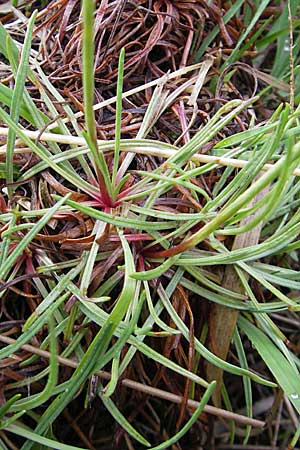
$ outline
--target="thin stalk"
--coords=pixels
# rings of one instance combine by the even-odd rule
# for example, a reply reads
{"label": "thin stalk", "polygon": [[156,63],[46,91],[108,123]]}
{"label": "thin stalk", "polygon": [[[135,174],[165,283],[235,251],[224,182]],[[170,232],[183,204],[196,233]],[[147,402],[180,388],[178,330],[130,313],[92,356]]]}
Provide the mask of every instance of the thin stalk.
{"label": "thin stalk", "polygon": [[[115,134],[115,142],[114,159],[112,177],[112,185],[116,190],[116,180],[118,168],[120,150],[121,132],[122,105],[123,76],[124,72],[124,66],[125,50],[126,49],[122,48],[119,58],[118,72],[117,91],[116,111]],[[118,192],[114,192],[114,198],[117,196]]]}
{"label": "thin stalk", "polygon": [[95,117],[93,106],[94,100],[94,20],[95,4],[94,0],[83,0],[82,6],[83,18],[83,39],[82,43],[83,67],[83,81],[84,103],[85,118],[87,131],[84,136],[93,155],[100,189],[103,200],[107,206],[111,206],[112,202],[112,190],[108,168],[103,153],[98,150]]}

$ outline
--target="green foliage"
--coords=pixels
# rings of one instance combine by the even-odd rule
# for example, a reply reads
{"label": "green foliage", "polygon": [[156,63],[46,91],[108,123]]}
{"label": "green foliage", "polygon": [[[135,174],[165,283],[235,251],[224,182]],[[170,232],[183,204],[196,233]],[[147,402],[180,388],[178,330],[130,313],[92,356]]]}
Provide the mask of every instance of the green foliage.
{"label": "green foliage", "polygon": [[[18,45],[0,23],[0,52],[9,61],[14,79],[14,91],[0,84],[0,118],[7,127],[6,163],[0,163],[1,178],[5,173],[9,205],[2,208],[1,221],[0,265],[1,297],[11,288],[22,263],[27,267],[41,302],[28,317],[18,338],[0,350],[1,360],[18,352],[48,325],[40,351],[50,351],[49,366],[31,378],[16,381],[13,387],[17,389],[47,378],[40,392],[23,398],[13,394],[0,409],[0,428],[25,439],[21,450],[28,450],[35,445],[64,450],[80,448],[57,442],[51,430],[52,425],[81,390],[86,391],[87,404],[90,400],[87,386],[93,377],[110,364],[111,372],[107,385],[100,384],[96,394],[116,421],[134,440],[147,447],[153,445],[119,410],[113,397],[123,374],[137,353],[190,382],[201,401],[190,418],[174,435],[152,449],[159,450],[170,447],[186,434],[211,399],[216,383],[198,375],[197,366],[186,368],[151,347],[147,336],[181,338],[185,345],[193,345],[197,362],[202,358],[218,368],[242,378],[247,415],[252,418],[252,387],[256,382],[268,389],[280,387],[300,414],[299,372],[300,359],[286,347],[284,334],[273,321],[272,313],[300,311],[299,296],[289,295],[300,288],[299,272],[290,261],[298,263],[300,185],[299,174],[300,146],[299,106],[294,109],[282,103],[269,119],[244,131],[222,138],[221,133],[242,114],[254,108],[257,102],[267,98],[270,86],[248,100],[234,99],[217,108],[215,113],[183,146],[146,138],[167,108],[186,91],[188,85],[178,86],[170,93],[166,88],[167,79],[159,79],[142,121],[136,139],[123,139],[121,125],[125,50],[120,50],[116,98],[115,140],[103,142],[98,141],[94,109],[94,23],[95,1],[83,0],[83,88],[86,131],[82,132],[77,116],[68,105],[62,105],[68,121],[58,118],[56,104],[65,100],[46,76],[39,62],[30,57],[36,12],[30,18],[19,64]],[[241,312],[233,337],[238,359],[232,364],[215,355],[202,339],[192,335],[189,328],[174,306],[173,296],[179,285],[196,298]],[[243,15],[243,30],[236,46],[220,70],[240,60],[254,42],[261,51],[276,42],[276,53],[270,70],[273,76],[288,80],[290,69],[285,48],[289,23],[286,9],[281,17],[266,20],[258,30],[255,26],[271,0],[264,0]],[[78,219],[80,226],[91,225],[88,245],[74,256],[60,260],[42,247],[40,232],[50,233],[53,222],[63,220],[66,216]],[[54,179],[52,196],[45,195],[43,209],[30,209],[22,199],[14,197],[14,182],[21,184],[48,171]],[[170,199],[174,187],[187,191],[193,204],[202,205],[197,209],[190,207],[176,213],[158,206],[161,199]],[[272,380],[252,371],[243,344],[248,337],[272,375]],[[14,163],[17,136],[38,161],[21,172]],[[232,264],[243,293],[224,286],[218,273],[209,269]],[[243,235],[261,225],[259,243],[231,249],[230,236]],[[153,171],[129,169],[137,153],[164,159]],[[70,378],[60,384],[58,355],[63,358],[76,357],[77,363]],[[48,111],[47,115],[39,110],[26,85],[27,79],[36,85]],[[112,263],[104,277],[91,294],[99,261]],[[206,37],[196,53],[196,59],[200,60],[218,32],[215,27]],[[225,24],[239,14],[244,1],[232,2],[224,17]],[[211,190],[196,181],[206,174],[220,174]],[[36,142],[29,127],[39,130],[51,123],[49,133]],[[184,70],[184,75],[196,69],[205,77],[211,65],[206,62]],[[98,330],[87,346],[85,341],[87,324],[93,324]],[[213,142],[209,161],[200,160],[200,151]],[[300,37],[295,33],[294,62],[299,63]],[[112,241],[119,244],[113,249],[101,245],[110,232]],[[28,428],[23,416],[37,419],[35,430]],[[268,300],[263,302],[253,287],[256,282]],[[35,355],[22,362],[24,368],[39,357]],[[244,439],[245,446],[251,434],[251,427],[247,426]],[[57,340],[64,339],[64,350],[59,354]],[[223,388],[224,401],[230,409],[230,398]],[[44,410],[40,417],[36,413],[42,405]],[[142,249],[131,244],[142,241]],[[298,6],[292,2],[292,14]],[[134,180],[127,188],[131,175]]]}

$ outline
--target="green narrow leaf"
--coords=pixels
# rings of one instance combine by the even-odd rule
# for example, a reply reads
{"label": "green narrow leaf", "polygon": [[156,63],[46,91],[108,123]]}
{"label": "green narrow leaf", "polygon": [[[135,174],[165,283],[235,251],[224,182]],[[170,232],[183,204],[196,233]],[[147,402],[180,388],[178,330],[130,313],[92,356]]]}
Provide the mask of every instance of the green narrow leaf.
{"label": "green narrow leaf", "polygon": [[39,232],[48,222],[51,218],[61,207],[70,196],[72,194],[68,194],[62,198],[51,208],[47,212],[31,229],[15,248],[8,257],[5,262],[1,265],[0,270],[0,279],[4,279],[9,272],[12,266],[18,257],[22,254],[25,249]]}
{"label": "green narrow leaf", "polygon": [[[256,181],[245,191],[232,202],[231,202],[222,209],[217,216],[204,226],[191,237],[183,243],[181,248],[179,247],[180,250],[186,250],[194,247],[212,233],[244,206],[248,204],[251,200],[253,198],[267,186],[281,173],[282,169],[286,162],[285,156],[283,156],[273,167]],[[300,144],[298,143],[292,148],[290,158],[294,163],[300,156]]]}
{"label": "green narrow leaf", "polygon": [[198,419],[205,406],[208,402],[216,386],[216,382],[214,380],[207,388],[197,408],[191,417],[188,421],[182,428],[182,429],[171,438],[167,440],[159,445],[151,448],[150,450],[163,450],[169,448],[185,435],[192,426]]}
{"label": "green narrow leaf", "polygon": [[60,278],[58,282],[49,293],[37,307],[29,317],[23,326],[23,331],[27,330],[32,324],[43,312],[47,310],[52,303],[56,300],[67,287],[70,282],[81,272],[83,264],[82,260],[78,265],[72,269],[67,273]]}
{"label": "green narrow leaf", "polygon": [[[195,59],[196,61],[200,61],[201,58],[206,51],[209,46],[213,41],[220,31],[220,29],[218,25],[216,25],[211,32],[207,34],[206,38],[203,41],[199,49],[196,54]],[[225,25],[231,18],[235,16],[243,4],[245,0],[237,0],[235,1],[234,1],[231,7],[226,13],[224,16],[223,20]]]}
{"label": "green narrow leaf", "polygon": [[[13,121],[3,108],[0,107],[0,117],[7,126],[12,129],[21,140],[25,144],[32,149],[34,153],[40,157],[45,164],[42,168],[42,170],[46,169],[47,167],[51,167],[54,171],[58,173],[65,179],[71,182],[75,186],[81,189],[85,192],[89,194],[98,192],[96,188],[84,180],[79,176],[75,173],[72,172],[64,165],[55,162],[55,157],[58,159],[62,158],[63,160],[63,155],[51,155],[47,148],[40,144],[36,145],[31,138],[28,137],[25,130],[18,124]],[[29,170],[25,177],[31,177],[37,173],[33,170],[34,171]],[[22,176],[21,179],[25,179]],[[36,164],[39,165],[40,163]]]}
{"label": "green narrow leaf", "polygon": [[[0,102],[7,106],[7,107],[11,108],[13,92],[13,90],[1,83],[0,84]],[[33,118],[30,112],[26,106],[24,100],[22,100],[20,106],[20,116],[24,118],[26,120],[33,125],[34,123]]]}
{"label": "green narrow leaf", "polygon": [[55,335],[54,322],[52,317],[50,315],[48,323],[49,327],[50,345],[50,350],[49,373],[48,380],[46,385],[44,389],[41,393],[34,395],[28,398],[18,400],[13,406],[12,410],[16,411],[23,410],[28,410],[33,409],[43,404],[53,395],[53,391],[57,383],[58,379],[58,372],[59,368],[57,358],[58,351],[56,339]]}
{"label": "green narrow leaf", "polygon": [[[112,358],[119,354],[120,354],[126,343],[130,338],[134,331],[140,316],[145,297],[145,293],[143,292],[139,295],[140,291],[140,287],[137,283],[136,296],[140,296],[138,302],[135,306],[132,315],[131,320],[126,325],[123,332],[120,336],[118,340],[106,353],[99,364],[97,364],[96,369],[98,371],[102,369]],[[122,371],[118,369],[118,377],[121,375]]]}
{"label": "green narrow leaf", "polygon": [[289,450],[292,450],[296,445],[300,437],[300,427],[298,427],[295,434],[288,447]]}
{"label": "green narrow leaf", "polygon": [[[132,228],[140,230],[163,230],[173,228],[176,226],[176,223],[169,221],[153,222],[119,216],[114,215],[103,212],[96,209],[68,199],[65,203],[91,217],[116,226],[126,228]],[[53,198],[60,199],[61,197],[57,195],[53,195]]]}
{"label": "green narrow leaf", "polygon": [[[117,89],[116,110],[115,133],[115,145],[113,166],[112,179],[112,185],[114,189],[115,187],[118,168],[120,150],[121,130],[122,106],[122,99],[123,81],[124,67],[125,49],[122,47],[119,58],[118,70]],[[118,193],[115,188],[114,196],[115,198]]]}
{"label": "green narrow leaf", "polygon": [[12,406],[16,401],[20,399],[21,395],[22,394],[16,394],[6,402],[5,403],[4,405],[0,407],[0,420],[2,419],[7,412],[9,412]]}
{"label": "green narrow leaf", "polygon": [[[41,128],[50,121],[47,115],[40,110],[36,105],[29,93],[24,85],[23,100],[26,108],[30,113],[31,123],[37,128]],[[18,50],[14,41],[8,33],[7,35],[7,41],[6,45],[7,49],[7,54],[12,71],[15,79],[19,68]],[[36,86],[40,88],[40,84],[37,80],[35,75],[32,71],[28,65],[27,70],[27,75],[30,79]],[[17,48],[17,54],[16,50]]]}
{"label": "green narrow leaf", "polygon": [[104,398],[109,398],[114,392],[118,382],[118,375],[120,359],[120,352],[118,352],[114,358],[113,356],[112,363],[111,374],[111,378],[107,385],[106,385],[104,394],[103,395]]}
{"label": "green narrow leaf", "polygon": [[253,28],[256,24],[259,18],[267,6],[270,2],[270,0],[262,0],[258,5],[258,6],[252,19],[247,28],[241,35],[237,43],[235,44],[233,52],[231,54],[224,65],[225,66],[226,66],[234,62],[238,53],[240,47],[245,41],[245,40]]}
{"label": "green narrow leaf", "polygon": [[8,426],[12,424],[12,423],[16,421],[26,413],[26,411],[24,410],[22,410],[17,413],[14,414],[5,420],[6,421],[0,422],[0,429],[4,429]]}
{"label": "green narrow leaf", "polygon": [[146,281],[147,280],[151,280],[159,277],[165,273],[174,263],[178,258],[178,254],[177,256],[168,258],[160,265],[153,269],[146,271],[136,272],[132,274],[130,274],[130,277],[135,279],[138,280],[142,280]]}
{"label": "green narrow leaf", "polygon": [[[204,379],[175,363],[168,358],[165,357],[144,343],[139,339],[132,335],[128,338],[128,343],[134,345],[137,349],[148,357],[183,376],[188,378],[206,388],[208,384]],[[80,309],[84,312],[84,314],[97,324],[101,325],[107,321],[109,317],[108,314],[98,308],[90,302],[85,302],[85,304],[81,303]],[[121,340],[123,336],[122,330],[129,325],[121,321],[114,331],[115,336],[120,336]],[[104,361],[108,355],[104,354]],[[99,365],[96,366],[97,370],[99,369]],[[75,294],[76,288],[73,293]],[[73,291],[73,286],[71,290]],[[113,351],[112,349],[109,351]]]}
{"label": "green narrow leaf", "polygon": [[[222,382],[221,389],[222,400],[227,411],[233,412],[233,410],[230,396],[226,387],[224,383],[225,382]],[[236,426],[234,420],[230,420],[228,425],[229,429],[229,440],[230,444],[233,444],[235,439],[236,430]]]}
{"label": "green narrow leaf", "polygon": [[[240,362],[241,366],[242,367],[248,370],[248,365],[246,356],[244,348],[237,327],[235,327],[233,339],[234,339],[234,342]],[[245,396],[247,416],[249,417],[253,417],[252,406],[253,405],[252,398],[252,390],[251,381],[248,377],[243,377],[244,396]],[[251,430],[251,426],[247,424],[246,429],[246,433],[243,441],[243,445],[247,444],[250,437]]]}
{"label": "green narrow leaf", "polygon": [[25,438],[26,439],[31,441],[31,447],[35,441],[36,442],[41,444],[46,447],[49,447],[53,449],[62,450],[87,450],[86,448],[76,447],[72,445],[68,445],[57,442],[45,437],[41,436],[29,429],[15,424],[12,424],[6,427],[6,431],[8,431],[12,433]]}
{"label": "green narrow leaf", "polygon": [[238,322],[241,330],[246,333],[253,345],[260,355],[278,383],[285,393],[290,401],[294,406],[298,413],[300,414],[300,377],[299,375],[277,347],[263,332],[252,324],[246,319],[240,316]]}
{"label": "green narrow leaf", "polygon": [[94,102],[94,24],[95,2],[94,0],[83,0],[82,5],[83,30],[82,45],[83,74],[82,75],[84,99],[84,107],[87,132],[83,134],[86,140],[94,158],[101,194],[108,203],[112,197],[112,187],[108,168],[102,151],[98,149],[97,136],[95,117],[93,106]]}
{"label": "green narrow leaf", "polygon": [[[31,46],[32,35],[34,22],[37,14],[37,10],[33,12],[33,13],[28,23],[28,27],[18,68],[15,81],[15,85],[12,97],[10,113],[11,120],[17,123],[18,121],[21,107],[25,83],[27,74],[27,70]],[[6,147],[6,183],[9,184],[13,183],[13,165],[14,147],[16,135],[14,131],[10,128],[9,128]],[[8,193],[10,197],[13,191],[11,186],[8,186]],[[7,43],[10,42],[8,38]]]}
{"label": "green narrow leaf", "polygon": [[105,395],[99,396],[110,413],[123,429],[136,440],[142,444],[148,447],[150,447],[151,444],[132,426],[118,409],[114,403],[111,399],[104,396]]}
{"label": "green narrow leaf", "polygon": [[[118,300],[111,313],[89,346],[81,361],[69,381],[69,387],[54,400],[42,416],[34,432],[42,435],[74,397],[81,385],[86,382],[96,369],[97,365],[104,354],[115,331],[125,314],[134,296],[136,284],[136,281],[129,277],[129,273],[134,272],[134,261],[128,244],[122,233],[119,232],[120,239],[124,250],[125,267],[124,283],[123,288]],[[29,450],[33,444],[26,443],[22,446],[22,450]]]}
{"label": "green narrow leaf", "polygon": [[169,334],[180,334],[180,332],[174,328],[172,328],[163,322],[157,314],[153,305],[152,298],[148,282],[144,282],[144,284],[146,295],[148,309],[155,323],[163,330]]}
{"label": "green narrow leaf", "polygon": [[[217,366],[230,373],[238,375],[246,376],[255,381],[264,385],[272,387],[276,387],[276,384],[265,379],[252,372],[236,366],[225,361],[218,357],[210,351],[195,337],[195,347],[196,351],[200,353],[208,362]],[[177,313],[161,284],[158,289],[158,293],[162,302],[176,326],[177,328],[189,342],[189,329],[181,319]]]}
{"label": "green narrow leaf", "polygon": [[[0,50],[1,54],[5,56],[5,58],[9,59],[7,51],[6,42],[8,33],[6,29],[0,21]],[[12,50],[14,55],[14,59],[18,60],[19,54],[18,48],[14,42],[13,43]],[[34,78],[31,68],[28,68],[28,74],[30,78]]]}
{"label": "green narrow leaf", "polygon": [[23,332],[15,342],[5,347],[0,350],[0,360],[7,357],[20,349],[20,347],[28,342],[33,336],[37,334],[40,329],[47,323],[48,319],[58,308],[70,295],[68,292],[60,297],[52,304],[49,307],[43,315],[37,318],[35,322],[28,329]]}

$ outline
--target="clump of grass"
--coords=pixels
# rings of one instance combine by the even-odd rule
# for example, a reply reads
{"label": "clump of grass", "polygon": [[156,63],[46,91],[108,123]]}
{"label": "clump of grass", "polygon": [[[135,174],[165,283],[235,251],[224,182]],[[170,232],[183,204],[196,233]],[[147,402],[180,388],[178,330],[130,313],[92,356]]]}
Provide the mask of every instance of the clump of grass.
{"label": "clump of grass", "polygon": [[[15,328],[3,321],[9,332],[0,335],[0,340],[7,345],[0,350],[0,358],[9,364],[19,357],[20,376],[7,386],[7,401],[0,411],[0,444],[13,448],[12,435],[20,439],[22,450],[43,446],[62,449],[79,448],[59,442],[59,417],[68,417],[68,409],[79,394],[80,409],[88,413],[88,407],[99,401],[119,426],[127,448],[137,445],[162,450],[182,439],[204,411],[244,423],[244,445],[256,434],[251,427],[261,427],[263,423],[252,418],[254,385],[283,390],[288,405],[300,410],[299,360],[278,322],[283,313],[299,311],[298,289],[299,177],[300,146],[296,139],[299,132],[299,109],[280,104],[269,118],[259,125],[251,118],[256,104],[269,95],[268,89],[246,100],[229,99],[191,136],[183,109],[177,109],[184,144],[177,146],[178,136],[168,142],[147,138],[167,109],[181,104],[184,93],[196,112],[197,98],[210,74],[213,59],[185,67],[152,83],[156,87],[147,107],[136,138],[124,139],[122,135],[122,101],[128,94],[121,93],[126,67],[124,50],[120,50],[116,98],[96,106],[100,108],[115,101],[115,140],[98,140],[94,109],[94,68],[93,31],[94,1],[83,0],[83,86],[85,127],[46,75],[31,50],[31,41],[36,13],[30,19],[18,69],[18,46],[4,27],[0,26],[1,52],[8,59],[14,75],[14,94],[10,89],[0,88],[1,102],[10,109],[0,108],[1,134],[6,136],[6,187],[1,195],[1,231],[0,292],[6,317],[17,320]],[[138,420],[121,405],[117,394],[125,374],[136,379],[125,379],[136,403],[140,391],[182,403],[177,419],[170,422],[169,432],[161,435],[150,424],[161,424],[155,404],[147,401],[147,411],[137,406]],[[231,413],[230,388],[223,381],[224,372],[242,377],[247,417]],[[252,15],[245,5],[248,21],[235,49],[227,59],[225,66],[236,63],[251,45],[245,42],[267,4],[265,0]],[[271,373],[259,373],[246,358],[246,347],[251,342]],[[259,42],[262,48],[282,38],[286,25],[276,23]],[[25,84],[26,76],[37,90],[48,111],[40,111]],[[87,447],[94,449],[98,438],[102,449],[101,429],[90,439],[76,427],[78,435]],[[226,130],[240,123],[242,117],[248,117],[248,129],[226,137]],[[227,11],[224,23],[237,14],[243,1]],[[18,172],[18,155],[31,155],[24,167]],[[231,341],[236,355],[234,362],[226,361]],[[144,170],[134,162],[141,153],[147,160]],[[223,72],[224,83],[229,86],[234,72]],[[175,89],[170,90],[168,81],[177,76]],[[56,108],[60,102],[65,116],[64,121]],[[135,94],[150,87],[146,84],[133,90]],[[233,442],[236,430],[231,426],[229,440]],[[13,313],[15,298],[23,303]],[[59,371],[59,366],[74,368],[72,372]],[[275,58],[273,71],[279,70],[280,61]],[[41,364],[39,357],[49,358],[49,365]],[[32,377],[28,368],[34,364],[37,368]],[[207,320],[207,305],[213,305]],[[202,154],[201,150],[209,148],[210,155]],[[213,29],[206,42],[215,34]],[[212,400],[216,408],[207,405]],[[186,414],[192,405],[194,412]]]}

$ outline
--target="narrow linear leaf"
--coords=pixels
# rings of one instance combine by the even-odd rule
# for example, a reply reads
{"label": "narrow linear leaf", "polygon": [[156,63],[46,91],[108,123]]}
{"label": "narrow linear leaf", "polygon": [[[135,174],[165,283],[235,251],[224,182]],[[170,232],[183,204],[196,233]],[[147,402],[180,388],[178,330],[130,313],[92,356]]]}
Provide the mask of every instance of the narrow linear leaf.
{"label": "narrow linear leaf", "polygon": [[[121,232],[119,234],[124,251],[125,267],[124,284],[123,289],[115,306],[100,330],[95,337],[85,353],[80,363],[69,381],[69,388],[59,395],[54,400],[42,416],[34,432],[42,435],[74,397],[81,385],[86,382],[96,369],[96,367],[104,354],[107,348],[115,330],[125,314],[134,296],[136,281],[129,277],[129,273],[134,272],[134,261],[128,244]],[[25,443],[20,450],[28,450],[32,447],[32,443]]]}
{"label": "narrow linear leaf", "polygon": [[109,398],[105,397],[104,395],[100,396],[100,397],[103,402],[103,403],[110,413],[123,429],[131,436],[137,441],[144,445],[145,446],[150,447],[151,444],[132,426],[116,406],[113,401]]}
{"label": "narrow linear leaf", "polygon": [[11,253],[6,260],[2,265],[0,269],[0,279],[4,279],[10,270],[12,266],[18,257],[22,254],[25,249],[35,237],[38,232],[46,225],[53,215],[57,212],[70,196],[72,194],[68,194],[62,198],[51,208],[49,208],[48,212],[37,222],[15,248]]}
{"label": "narrow linear leaf", "polygon": [[[114,157],[112,177],[112,186],[115,187],[118,168],[120,151],[121,129],[122,107],[122,98],[123,82],[124,66],[125,50],[123,47],[120,52],[118,68],[117,91],[116,109],[115,132],[115,142]],[[119,192],[114,192],[114,198],[118,193]]]}
{"label": "narrow linear leaf", "polygon": [[130,277],[135,279],[138,280],[151,280],[159,277],[165,273],[174,263],[178,257],[179,256],[175,256],[167,259],[160,265],[153,269],[146,271],[136,272],[132,274],[130,274]]}
{"label": "narrow linear leaf", "polygon": [[252,324],[246,319],[240,315],[238,322],[241,330],[246,333],[255,348],[258,352],[273,375],[277,382],[286,394],[288,398],[294,406],[298,413],[300,414],[300,376],[272,341],[259,329]]}
{"label": "narrow linear leaf", "polygon": [[66,445],[50,439],[39,435],[33,431],[15,424],[12,424],[6,427],[6,431],[8,431],[12,433],[25,438],[31,441],[31,446],[35,442],[39,443],[46,447],[49,447],[53,449],[62,450],[89,450],[81,447],[76,447],[72,445]]}
{"label": "narrow linear leaf", "polygon": [[197,408],[187,423],[183,426],[181,430],[172,437],[159,445],[151,448],[150,450],[163,450],[169,448],[185,435],[187,432],[198,419],[205,406],[208,402],[216,386],[216,382],[214,380],[207,388]]}
{"label": "narrow linear leaf", "polygon": [[[12,97],[10,114],[11,120],[18,123],[20,111],[22,102],[19,100],[23,98],[24,87],[27,74],[28,63],[30,52],[32,36],[34,22],[37,14],[37,10],[33,12],[28,23],[28,27],[24,43],[20,61],[16,76],[15,85]],[[8,133],[6,155],[6,183],[10,184],[13,183],[13,166],[14,146],[16,134],[13,129],[10,128]],[[13,190],[9,185],[8,190],[9,195],[11,195]],[[10,40],[8,38],[7,43],[9,44]]]}
{"label": "narrow linear leaf", "polygon": [[34,395],[27,399],[28,398],[18,400],[13,406],[12,409],[14,411],[26,410],[30,410],[35,408],[45,403],[53,394],[53,390],[57,384],[58,378],[58,364],[57,357],[58,351],[54,327],[54,322],[52,317],[50,317],[48,322],[49,326],[50,346],[50,357],[49,374],[47,383],[44,389],[41,393]]}

